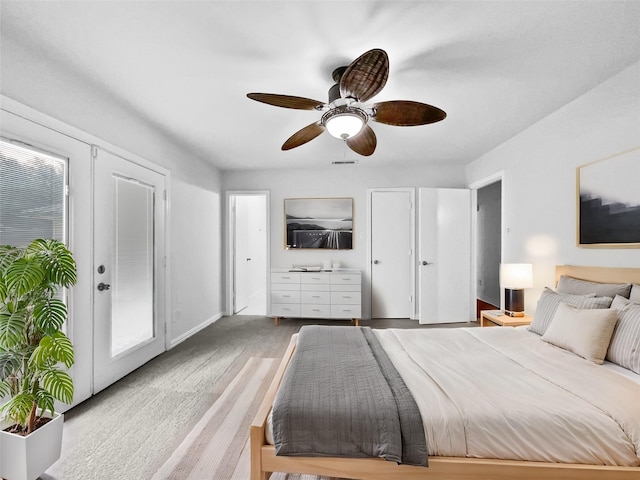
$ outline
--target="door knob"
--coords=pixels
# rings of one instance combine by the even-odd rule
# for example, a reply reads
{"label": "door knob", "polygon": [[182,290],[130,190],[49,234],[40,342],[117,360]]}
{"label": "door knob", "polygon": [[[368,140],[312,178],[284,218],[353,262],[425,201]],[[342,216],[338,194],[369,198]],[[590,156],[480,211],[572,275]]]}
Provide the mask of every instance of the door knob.
{"label": "door knob", "polygon": [[101,282],[97,285],[97,289],[100,291],[109,290],[111,286],[110,284],[106,284],[102,282]]}
{"label": "door knob", "polygon": [[431,263],[433,262],[424,261],[424,260],[420,263],[424,266],[433,264]]}
{"label": "door knob", "polygon": [[375,264],[379,264],[379,260],[374,260],[373,263]]}

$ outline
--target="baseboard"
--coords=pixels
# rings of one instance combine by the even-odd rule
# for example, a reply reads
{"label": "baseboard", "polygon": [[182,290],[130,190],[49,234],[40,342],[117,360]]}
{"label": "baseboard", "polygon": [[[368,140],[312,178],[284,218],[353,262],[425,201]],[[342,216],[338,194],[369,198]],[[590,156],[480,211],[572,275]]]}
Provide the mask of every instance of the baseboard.
{"label": "baseboard", "polygon": [[210,318],[174,339],[170,341],[169,345],[169,349],[173,348],[198,332],[203,329],[214,323],[225,315],[222,313],[218,313],[218,314]]}

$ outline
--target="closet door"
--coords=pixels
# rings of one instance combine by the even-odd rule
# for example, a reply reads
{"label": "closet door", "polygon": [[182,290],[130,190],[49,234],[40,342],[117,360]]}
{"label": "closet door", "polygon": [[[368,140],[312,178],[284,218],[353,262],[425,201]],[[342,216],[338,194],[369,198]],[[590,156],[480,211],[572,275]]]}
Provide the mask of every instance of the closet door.
{"label": "closet door", "polygon": [[471,237],[470,190],[462,189],[443,189],[419,188],[419,238],[418,242],[419,254],[419,323],[445,323],[466,322],[471,320]]}
{"label": "closet door", "polygon": [[164,280],[165,274],[165,178],[162,174],[97,148],[95,159],[94,228],[94,394],[145,363],[165,350]]}
{"label": "closet door", "polygon": [[413,217],[413,189],[393,190],[372,190],[370,200],[370,216],[371,290],[371,318],[411,318],[413,314],[413,295],[414,283],[412,279],[414,274],[413,245],[414,228]]}

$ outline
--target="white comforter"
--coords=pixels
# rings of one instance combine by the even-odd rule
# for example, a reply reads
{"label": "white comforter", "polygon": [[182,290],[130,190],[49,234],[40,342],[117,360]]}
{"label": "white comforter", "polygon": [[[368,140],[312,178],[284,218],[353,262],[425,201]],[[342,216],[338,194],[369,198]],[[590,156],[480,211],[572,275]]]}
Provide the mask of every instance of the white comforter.
{"label": "white comforter", "polygon": [[640,386],[624,377],[542,341],[539,336],[522,329],[504,328],[467,328],[463,329],[398,329],[374,330],[417,401],[426,431],[429,455],[473,457],[553,462],[635,466],[640,465]]}

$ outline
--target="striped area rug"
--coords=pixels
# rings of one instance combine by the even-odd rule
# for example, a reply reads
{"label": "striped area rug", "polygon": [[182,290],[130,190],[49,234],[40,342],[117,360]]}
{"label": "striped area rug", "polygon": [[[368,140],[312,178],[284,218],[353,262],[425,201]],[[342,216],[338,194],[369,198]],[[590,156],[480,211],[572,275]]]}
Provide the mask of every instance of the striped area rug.
{"label": "striped area rug", "polygon": [[[162,466],[156,472],[150,480],[250,480],[250,457],[249,426],[255,415],[279,364],[279,359],[251,357],[240,372],[222,394],[203,416]],[[309,475],[274,473],[270,480],[334,480],[328,477]]]}
{"label": "striped area rug", "polygon": [[252,357],[222,394],[203,416],[168,459],[153,476],[151,480],[248,480],[250,475],[249,427],[281,360]]}

